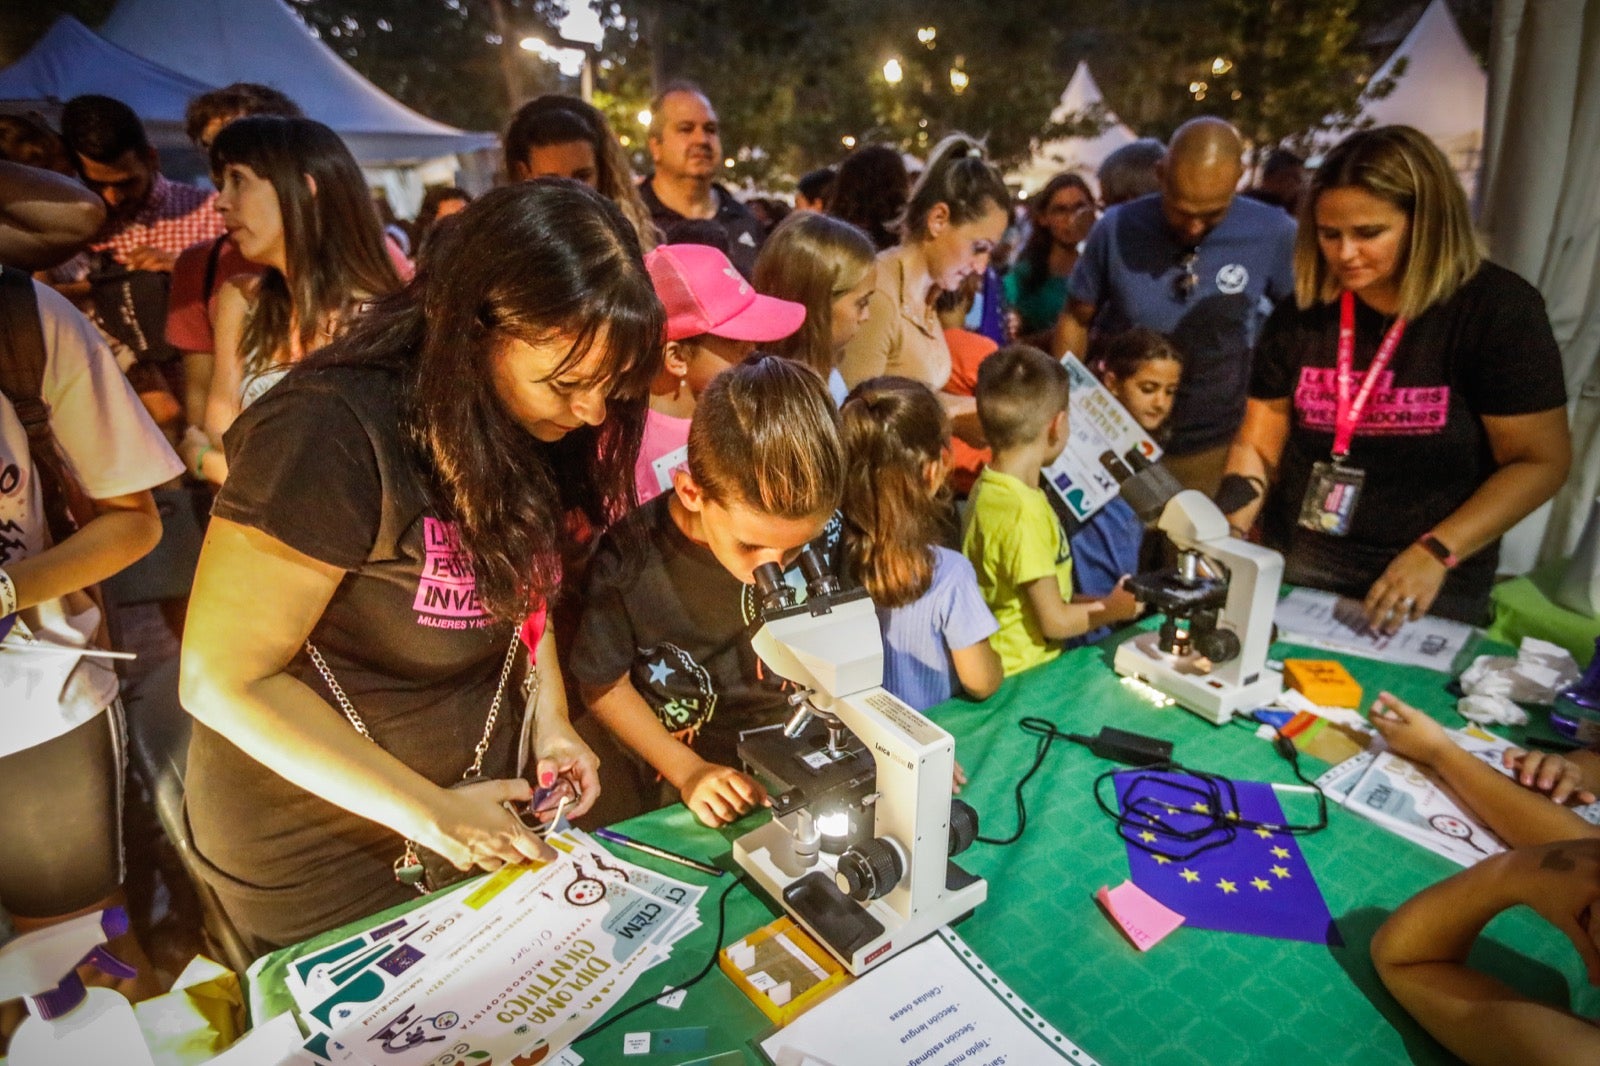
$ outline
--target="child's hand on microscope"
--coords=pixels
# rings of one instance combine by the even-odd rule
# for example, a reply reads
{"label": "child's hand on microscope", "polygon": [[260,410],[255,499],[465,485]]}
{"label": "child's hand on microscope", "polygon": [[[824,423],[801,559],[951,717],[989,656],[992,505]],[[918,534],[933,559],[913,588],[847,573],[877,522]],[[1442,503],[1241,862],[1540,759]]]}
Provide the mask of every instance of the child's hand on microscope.
{"label": "child's hand on microscope", "polygon": [[771,805],[764,787],[757,780],[733,768],[705,762],[701,767],[687,778],[680,788],[680,794],[685,804],[703,824],[714,828],[734,822],[758,805]]}
{"label": "child's hand on microscope", "polygon": [[961,765],[958,761],[953,764],[952,795],[959,795],[961,791],[962,786],[968,782],[968,776]]}
{"label": "child's hand on microscope", "polygon": [[1139,617],[1143,607],[1133,593],[1127,586],[1125,577],[1114,589],[1099,600],[1102,606],[1095,624],[1118,624],[1131,621]]}

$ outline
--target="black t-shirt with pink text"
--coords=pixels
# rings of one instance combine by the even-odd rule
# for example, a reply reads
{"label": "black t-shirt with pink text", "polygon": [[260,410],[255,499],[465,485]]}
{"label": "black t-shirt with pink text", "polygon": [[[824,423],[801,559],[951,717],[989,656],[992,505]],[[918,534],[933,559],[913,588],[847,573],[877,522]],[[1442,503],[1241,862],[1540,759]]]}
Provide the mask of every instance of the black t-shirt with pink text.
{"label": "black t-shirt with pink text", "polygon": [[[454,527],[431,507],[414,454],[402,437],[397,378],[381,370],[356,366],[293,372],[241,415],[225,438],[230,474],[213,510],[214,516],[254,528],[305,555],[346,572],[310,636],[379,746],[434,782],[446,786],[461,779],[483,730],[514,627],[489,616],[477,595],[470,559],[460,550]],[[260,940],[286,944],[408,897],[392,878],[391,864],[401,851],[401,837],[289,783],[205,726],[195,723],[186,786],[194,840],[234,919]],[[486,777],[506,777],[513,771],[524,703],[517,692],[526,656],[519,657],[483,769]],[[287,670],[337,710],[326,684],[302,650]]]}
{"label": "black t-shirt with pink text", "polygon": [[[1460,507],[1497,468],[1482,417],[1525,415],[1563,406],[1566,398],[1561,358],[1539,292],[1516,274],[1486,261],[1452,296],[1408,323],[1390,364],[1378,382],[1352,442],[1349,462],[1367,475],[1348,536],[1335,537],[1298,528],[1297,520],[1313,464],[1331,457],[1337,397],[1336,370],[1339,318],[1338,301],[1302,310],[1287,301],[1268,320],[1255,355],[1250,393],[1257,400],[1291,398],[1291,427],[1278,478],[1263,516],[1268,543],[1286,552],[1287,579],[1362,596],[1397,553]],[[1462,563],[1446,582],[1438,612],[1480,622],[1498,558],[1498,542]],[[1352,393],[1357,389],[1392,320],[1357,300]]]}

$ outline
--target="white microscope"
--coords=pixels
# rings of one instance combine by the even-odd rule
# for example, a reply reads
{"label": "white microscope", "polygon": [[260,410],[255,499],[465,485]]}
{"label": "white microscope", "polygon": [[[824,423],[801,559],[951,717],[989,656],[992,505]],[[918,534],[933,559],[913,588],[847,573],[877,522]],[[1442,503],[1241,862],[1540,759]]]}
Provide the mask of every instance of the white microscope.
{"label": "white microscope", "polygon": [[1115,672],[1145,682],[1189,710],[1217,725],[1272,702],[1283,690],[1282,673],[1266,666],[1275,609],[1284,572],[1281,554],[1231,535],[1228,523],[1216,504],[1199,491],[1180,490],[1164,469],[1153,465],[1123,484],[1122,497],[1147,521],[1159,513],[1155,526],[1167,534],[1179,552],[1175,568],[1133,576],[1127,584],[1139,599],[1166,616],[1159,630],[1142,633],[1121,643],[1114,656]]}
{"label": "white microscope", "polygon": [[882,687],[882,641],[875,607],[863,589],[846,593],[810,549],[799,560],[808,583],[806,603],[798,605],[775,564],[755,572],[762,599],[762,624],[751,645],[768,667],[797,687],[789,701],[796,710],[786,726],[746,734],[738,754],[769,789],[773,820],[734,842],[735,860],[800,924],[853,974],[860,974],[971,911],[987,897],[987,882],[950,861],[977,837],[977,814],[966,804],[951,797],[954,738]]}

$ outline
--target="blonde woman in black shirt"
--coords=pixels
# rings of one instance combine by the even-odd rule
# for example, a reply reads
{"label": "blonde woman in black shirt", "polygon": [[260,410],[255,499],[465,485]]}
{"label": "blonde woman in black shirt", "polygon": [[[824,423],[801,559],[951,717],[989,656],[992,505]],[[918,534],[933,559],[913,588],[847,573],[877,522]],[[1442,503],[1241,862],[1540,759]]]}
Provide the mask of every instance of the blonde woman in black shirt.
{"label": "blonde woman in black shirt", "polygon": [[1554,494],[1566,477],[1571,455],[1561,360],[1540,296],[1524,279],[1484,259],[1471,226],[1465,195],[1441,152],[1416,129],[1396,126],[1356,132],[1334,149],[1319,169],[1300,215],[1296,252],[1296,299],[1275,311],[1256,350],[1246,418],[1234,441],[1219,501],[1241,531],[1261,518],[1264,542],[1286,553],[1286,580],[1359,598],[1369,624],[1389,632],[1428,613],[1478,624],[1485,622],[1501,535]]}

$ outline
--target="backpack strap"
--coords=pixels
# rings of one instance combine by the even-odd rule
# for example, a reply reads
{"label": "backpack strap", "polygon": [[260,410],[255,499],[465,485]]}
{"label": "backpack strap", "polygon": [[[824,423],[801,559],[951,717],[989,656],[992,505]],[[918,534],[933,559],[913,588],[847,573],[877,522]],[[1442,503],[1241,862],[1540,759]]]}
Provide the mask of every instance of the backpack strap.
{"label": "backpack strap", "polygon": [[30,460],[39,477],[42,498],[52,543],[59,543],[78,529],[74,514],[86,521],[94,509],[59,451],[49,420],[51,409],[42,394],[45,373],[46,351],[37,298],[29,274],[9,267],[0,267],[0,388],[27,434]]}

